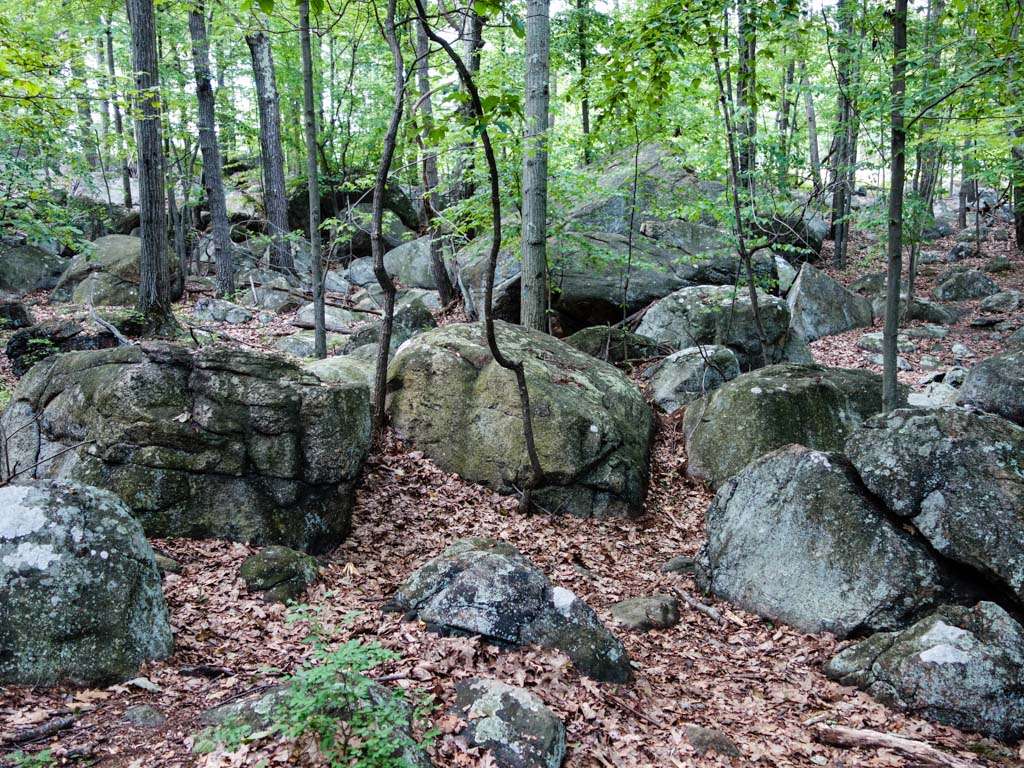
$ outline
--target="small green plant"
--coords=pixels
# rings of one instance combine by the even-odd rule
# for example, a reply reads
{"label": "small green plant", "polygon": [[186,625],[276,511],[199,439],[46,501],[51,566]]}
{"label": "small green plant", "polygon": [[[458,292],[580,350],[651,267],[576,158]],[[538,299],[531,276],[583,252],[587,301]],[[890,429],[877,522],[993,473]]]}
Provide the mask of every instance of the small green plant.
{"label": "small green plant", "polygon": [[49,748],[36,753],[26,753],[20,750],[13,753],[9,756],[13,768],[48,768],[56,764],[56,760]]}
{"label": "small green plant", "polygon": [[312,740],[326,765],[332,768],[413,768],[412,755],[436,737],[436,732],[428,731],[418,744],[411,736],[411,726],[420,721],[430,709],[428,701],[412,706],[401,692],[391,691],[373,680],[365,673],[398,656],[378,644],[355,641],[337,642],[338,628],[325,621],[323,609],[302,605],[292,609],[287,618],[288,623],[305,622],[310,628],[305,641],[313,649],[309,660],[285,681],[279,693],[274,694],[274,704],[265,730],[255,730],[251,724],[235,720],[205,731],[196,742],[195,751],[210,752],[219,747],[234,750],[244,742],[275,735],[294,741]]}

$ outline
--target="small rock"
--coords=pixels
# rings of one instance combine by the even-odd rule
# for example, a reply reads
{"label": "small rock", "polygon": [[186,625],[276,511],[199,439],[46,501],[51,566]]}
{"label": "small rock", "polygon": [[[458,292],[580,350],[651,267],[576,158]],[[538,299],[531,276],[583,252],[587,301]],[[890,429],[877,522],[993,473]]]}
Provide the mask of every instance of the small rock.
{"label": "small rock", "polygon": [[201,321],[223,322],[234,325],[248,323],[253,317],[253,313],[244,307],[226,300],[208,297],[202,297],[196,303],[192,313],[194,318]]}
{"label": "small rock", "polygon": [[[912,366],[903,356],[897,356],[896,361],[897,370],[906,371],[914,370]],[[870,361],[873,365],[884,366],[884,357],[880,354],[875,354],[870,357]]]}
{"label": "small rock", "polygon": [[663,573],[692,573],[695,567],[695,558],[685,555],[679,555],[672,558],[663,564],[659,570]]}
{"label": "small rock", "polygon": [[148,728],[158,728],[164,725],[167,719],[165,715],[155,708],[149,705],[139,705],[128,708],[125,712],[123,716],[126,721],[133,725]]}
{"label": "small rock", "polygon": [[679,611],[678,602],[675,598],[668,595],[661,594],[648,597],[640,597],[624,600],[615,604],[612,608],[612,615],[619,623],[632,629],[643,631],[654,629],[661,629],[673,626],[679,621]]}
{"label": "small rock", "polygon": [[1012,268],[1012,263],[1006,257],[998,256],[993,258],[981,268],[986,272],[995,274],[1010,271]]}
{"label": "small rock", "polygon": [[17,329],[33,325],[34,321],[30,312],[18,298],[4,294],[0,294],[0,330]]}
{"label": "small rock", "polygon": [[959,390],[942,382],[932,382],[926,386],[924,390],[919,392],[911,392],[908,396],[908,405],[923,408],[955,405]]}
{"label": "small rock", "polygon": [[937,279],[938,284],[932,292],[934,298],[940,301],[960,301],[983,298],[999,292],[999,287],[991,278],[981,271],[972,269],[968,270],[957,269],[948,271]]}
{"label": "small rock", "polygon": [[560,768],[565,756],[565,726],[540,698],[525,689],[511,686],[496,680],[484,679],[469,679],[456,684],[456,711],[466,722],[464,733],[468,744],[488,751],[498,768]]}
{"label": "small rock", "polygon": [[1014,312],[1024,303],[1024,299],[1020,291],[1012,290],[998,292],[987,297],[981,301],[980,307],[983,311],[990,312],[1003,313]]}
{"label": "small rock", "polygon": [[687,739],[700,756],[710,751],[726,756],[739,758],[743,755],[733,740],[720,730],[693,725],[684,725],[683,732]]}
{"label": "small rock", "polygon": [[910,338],[927,339],[941,339],[946,337],[949,333],[948,329],[936,324],[929,323],[923,325],[910,328],[905,331],[906,336]]}
{"label": "small rock", "polygon": [[[882,332],[873,332],[863,335],[857,342],[857,347],[865,351],[876,353],[881,353],[883,350],[883,336]],[[916,352],[916,346],[905,334],[897,334],[897,350],[902,353]]]}
{"label": "small rock", "polygon": [[309,585],[314,582],[318,574],[318,565],[313,557],[281,545],[271,545],[246,559],[240,569],[240,573],[250,592],[261,591],[266,602],[286,602],[298,599]]}
{"label": "small rock", "polygon": [[978,256],[979,252],[976,243],[972,242],[959,242],[950,251],[947,256],[947,261],[952,262],[958,262],[968,258],[974,258]]}
{"label": "small rock", "polygon": [[951,350],[955,360],[963,360],[971,358],[976,354],[963,344],[961,343],[953,343]]}
{"label": "small rock", "polygon": [[946,371],[941,380],[944,383],[955,388],[960,388],[965,382],[968,372],[966,368],[959,366],[954,366]]}
{"label": "small rock", "polygon": [[934,356],[925,354],[920,357],[919,362],[920,367],[927,370],[934,370],[939,368],[941,364],[940,360]]}
{"label": "small rock", "polygon": [[780,256],[776,255],[774,257],[778,279],[779,294],[785,295],[793,284],[797,276],[797,271],[787,260]]}
{"label": "small rock", "polygon": [[175,560],[159,552],[154,551],[154,558],[158,568],[162,575],[170,574],[180,574],[182,570],[182,566]]}

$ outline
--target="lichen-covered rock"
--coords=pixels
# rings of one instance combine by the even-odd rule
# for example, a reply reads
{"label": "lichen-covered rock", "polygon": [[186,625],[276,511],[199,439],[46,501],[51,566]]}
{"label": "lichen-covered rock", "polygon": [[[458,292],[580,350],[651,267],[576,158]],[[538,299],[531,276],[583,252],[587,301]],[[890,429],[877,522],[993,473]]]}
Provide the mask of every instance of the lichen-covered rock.
{"label": "lichen-covered rock", "polygon": [[662,348],[653,340],[621,328],[616,328],[609,326],[592,326],[583,329],[565,338],[565,343],[589,355],[611,363],[620,363],[641,360],[657,355]]}
{"label": "lichen-covered rock", "polygon": [[952,269],[937,279],[937,284],[933,291],[933,296],[940,301],[959,301],[982,298],[999,292],[999,286],[989,277],[984,273],[978,270]]}
{"label": "lichen-covered rock", "polygon": [[906,409],[871,418],[848,437],[845,451],[866,486],[897,516],[910,520],[936,551],[983,574],[987,580],[1006,586],[1024,604],[1024,429],[999,417],[950,407],[924,410]]}
{"label": "lichen-covered rock", "polygon": [[323,382],[330,383],[344,383],[361,380],[365,381],[368,387],[372,387],[375,374],[375,360],[366,358],[353,354],[329,356],[323,359],[316,359],[303,363],[303,368],[314,375]]}
{"label": "lichen-covered rock", "polygon": [[612,606],[612,614],[617,622],[632,629],[643,631],[668,628],[678,623],[680,618],[678,601],[670,595],[659,594],[648,597],[642,597],[630,598],[619,602]]}
{"label": "lichen-covered rock", "polygon": [[826,665],[826,673],[843,684],[859,687],[886,704],[932,720],[1007,741],[1015,741],[1024,735],[1024,628],[995,603],[981,602],[972,607],[945,606],[903,631],[880,633],[844,649]]}
{"label": "lichen-covered rock", "polygon": [[[435,291],[437,287],[432,268],[431,251],[431,237],[427,235],[401,244],[384,254],[384,265],[389,274],[403,286],[409,288],[418,288]],[[369,284],[367,280],[360,285]]]}
{"label": "lichen-covered rock", "polygon": [[10,294],[0,294],[0,331],[23,328],[35,324],[31,313],[21,300]]}
{"label": "lichen-covered rock", "polygon": [[242,563],[239,573],[250,592],[262,592],[266,602],[287,602],[298,599],[305,591],[308,586],[316,580],[319,570],[316,560],[311,556],[280,545],[271,545],[250,556]]}
{"label": "lichen-covered rock", "polygon": [[[275,339],[271,345],[274,350],[299,358],[311,358],[315,356],[315,334],[313,330],[302,330],[295,333]],[[350,334],[337,333],[329,331],[326,334],[326,347],[328,355],[338,355],[348,348],[351,339]]]}
{"label": "lichen-covered rock", "polygon": [[18,432],[6,447],[5,468],[30,471],[31,476],[70,478],[111,490],[124,500],[150,536],[220,537],[259,544],[280,543],[306,550],[322,550],[338,543],[347,534],[353,492],[369,443],[369,394],[364,381],[326,385],[283,358],[246,349],[212,346],[193,351],[167,343],[145,343],[106,350],[53,356],[35,366],[20,383],[1,422],[9,435]]}
{"label": "lichen-covered rock", "polygon": [[748,290],[744,287],[702,285],[683,288],[665,297],[649,308],[636,331],[674,348],[684,348],[708,344],[727,346],[735,352],[742,371],[762,367],[766,356],[769,364],[782,361],[789,333],[790,314],[785,300],[758,291],[759,311],[765,334],[765,344],[759,339]]}
{"label": "lichen-covered rock", "polygon": [[981,311],[996,313],[1007,313],[1016,311],[1024,302],[1024,295],[1020,291],[1012,290],[998,292],[987,297],[981,301],[980,306]]}
{"label": "lichen-covered rock", "polygon": [[566,653],[582,674],[601,681],[623,682],[632,677],[629,658],[622,644],[600,621],[594,611],[569,590],[555,586],[528,560],[509,544],[487,539],[464,539],[454,543],[411,575],[399,588],[386,608],[426,623],[432,630],[447,634],[479,635],[507,647],[534,645],[559,649]]}
{"label": "lichen-covered rock", "polygon": [[[139,271],[139,260],[141,252],[141,239],[127,235],[107,235],[92,242],[87,250],[74,258],[63,273],[52,294],[54,300],[96,305],[134,305],[138,297]],[[177,260],[170,259],[172,272],[177,271]]]}
{"label": "lichen-covered rock", "polygon": [[791,330],[807,341],[811,341],[860,327],[870,326],[872,322],[872,306],[869,300],[850,291],[823,272],[805,262],[786,298],[791,316]]}
{"label": "lichen-covered rock", "polygon": [[117,345],[117,339],[107,330],[92,331],[76,320],[53,318],[15,332],[8,341],[5,351],[15,375],[22,376],[35,364],[51,355],[70,351],[93,350],[109,348]]}
{"label": "lichen-covered rock", "polygon": [[717,486],[758,457],[783,446],[793,443],[824,451],[842,451],[847,433],[882,409],[880,376],[865,370],[827,368],[819,365],[780,364],[740,375],[689,406],[683,423],[687,438],[688,474]]}
{"label": "lichen-covered rock", "polygon": [[838,636],[897,628],[917,614],[949,597],[937,565],[923,545],[887,520],[884,512],[862,489],[853,470],[841,456],[791,444],[754,461],[720,488],[706,515],[707,540],[699,555],[698,580],[702,587],[743,608],[808,632],[830,631]]}
{"label": "lichen-covered rock", "polygon": [[[546,510],[584,516],[639,515],[646,494],[653,415],[634,385],[619,371],[546,334],[499,322],[495,323],[499,347],[507,357],[524,361],[537,447],[545,483],[534,491],[534,499]],[[514,374],[498,366],[490,355],[482,324],[451,324],[422,334],[403,344],[389,368],[388,386],[391,421],[399,436],[410,441],[447,470],[506,493],[523,488],[531,472],[525,448],[519,395]]]}
{"label": "lichen-covered rock", "polygon": [[138,525],[122,502],[110,492],[58,480],[0,487],[0,683],[39,685],[68,681],[85,685],[105,684],[131,678],[144,661],[169,656],[172,640],[160,577],[151,549]]}
{"label": "lichen-covered rock", "polygon": [[194,318],[201,321],[223,322],[230,324],[243,324],[252,320],[253,314],[250,310],[232,302],[221,299],[209,297],[202,297],[196,302],[192,313]]}
{"label": "lichen-covered rock", "polygon": [[0,239],[0,291],[14,293],[19,295],[42,289],[50,289],[56,284],[61,274],[68,264],[67,260],[52,252],[27,244],[8,244]]}
{"label": "lichen-covered rock", "polygon": [[649,397],[667,413],[673,413],[740,374],[739,364],[735,354],[727,347],[715,345],[689,347],[671,355],[644,371],[645,388]]}
{"label": "lichen-covered rock", "polygon": [[565,729],[561,722],[539,697],[524,689],[508,685],[497,680],[473,678],[456,683],[455,712],[467,723],[463,733],[469,745],[488,751],[498,768],[560,768],[565,756]]}
{"label": "lichen-covered rock", "polygon": [[975,365],[969,372],[960,391],[957,403],[972,406],[991,413],[997,414],[1024,427],[1024,345],[1021,348],[988,358]]}
{"label": "lichen-covered rock", "polygon": [[[325,329],[328,331],[349,333],[360,324],[375,320],[375,316],[349,310],[344,308],[329,305],[325,308]],[[314,314],[314,306],[312,301],[299,308],[293,321],[296,327],[308,329],[313,329],[315,325]]]}

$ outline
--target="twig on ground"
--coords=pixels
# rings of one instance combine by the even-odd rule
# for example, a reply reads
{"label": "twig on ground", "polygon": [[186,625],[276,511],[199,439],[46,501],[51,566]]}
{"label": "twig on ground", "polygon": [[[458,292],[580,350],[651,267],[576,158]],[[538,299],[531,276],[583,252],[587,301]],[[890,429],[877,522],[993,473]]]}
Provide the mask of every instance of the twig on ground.
{"label": "twig on ground", "polygon": [[868,748],[891,749],[923,764],[945,768],[968,768],[977,764],[940,750],[924,742],[910,739],[892,734],[866,729],[857,729],[841,726],[834,726],[822,723],[817,725],[813,730],[814,737],[822,742],[833,746],[849,748]]}

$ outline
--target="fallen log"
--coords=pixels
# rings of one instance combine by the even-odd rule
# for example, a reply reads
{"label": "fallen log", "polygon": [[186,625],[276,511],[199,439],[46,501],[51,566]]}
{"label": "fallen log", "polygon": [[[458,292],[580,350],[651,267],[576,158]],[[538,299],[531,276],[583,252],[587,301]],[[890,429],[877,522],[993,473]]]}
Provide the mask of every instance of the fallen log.
{"label": "fallen log", "polygon": [[922,764],[947,768],[969,768],[977,763],[940,750],[924,742],[896,735],[868,729],[857,729],[818,723],[813,730],[814,737],[823,743],[838,747],[848,748],[889,749],[897,752]]}

